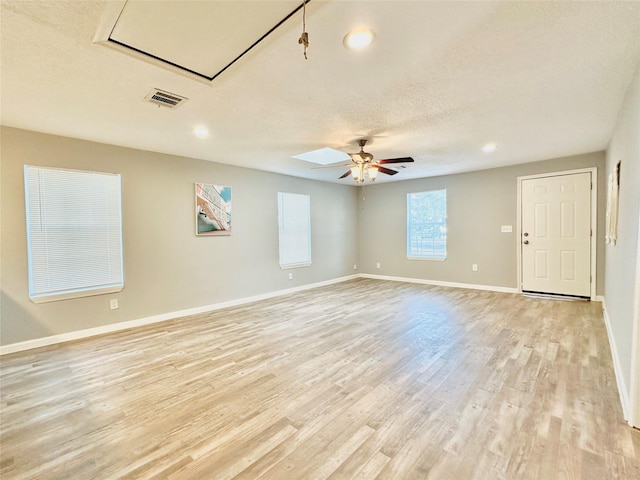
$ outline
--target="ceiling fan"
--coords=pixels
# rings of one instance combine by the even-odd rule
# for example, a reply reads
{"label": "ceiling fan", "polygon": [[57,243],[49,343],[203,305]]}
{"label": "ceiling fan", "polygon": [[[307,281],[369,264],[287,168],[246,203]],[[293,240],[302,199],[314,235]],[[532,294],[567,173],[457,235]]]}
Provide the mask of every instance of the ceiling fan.
{"label": "ceiling fan", "polygon": [[351,175],[356,183],[363,183],[367,176],[372,182],[376,179],[378,172],[390,175],[395,175],[399,171],[387,168],[381,165],[388,164],[407,163],[415,161],[412,157],[403,157],[374,161],[373,155],[364,151],[364,147],[367,143],[367,139],[361,139],[357,141],[360,148],[360,152],[353,154],[348,154],[351,158],[353,165],[348,171],[338,178],[345,178]]}

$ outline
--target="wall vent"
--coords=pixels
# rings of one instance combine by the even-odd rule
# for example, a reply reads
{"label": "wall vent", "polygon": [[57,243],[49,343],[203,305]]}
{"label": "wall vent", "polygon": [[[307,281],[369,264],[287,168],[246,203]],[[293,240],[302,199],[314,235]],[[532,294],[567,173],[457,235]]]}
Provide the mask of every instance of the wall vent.
{"label": "wall vent", "polygon": [[177,108],[179,105],[188,99],[179,95],[171,93],[155,88],[144,98],[148,101],[157,105],[173,109]]}

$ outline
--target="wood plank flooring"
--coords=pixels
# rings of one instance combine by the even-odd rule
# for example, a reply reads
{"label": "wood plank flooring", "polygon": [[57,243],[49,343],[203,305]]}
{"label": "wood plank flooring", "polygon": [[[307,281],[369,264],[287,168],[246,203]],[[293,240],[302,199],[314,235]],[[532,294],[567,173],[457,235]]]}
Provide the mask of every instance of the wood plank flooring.
{"label": "wood plank flooring", "polygon": [[600,303],[541,300],[508,294],[359,279],[310,291],[75,342],[1,357],[0,477],[4,479],[276,479],[640,479],[640,432],[627,426],[623,420]]}

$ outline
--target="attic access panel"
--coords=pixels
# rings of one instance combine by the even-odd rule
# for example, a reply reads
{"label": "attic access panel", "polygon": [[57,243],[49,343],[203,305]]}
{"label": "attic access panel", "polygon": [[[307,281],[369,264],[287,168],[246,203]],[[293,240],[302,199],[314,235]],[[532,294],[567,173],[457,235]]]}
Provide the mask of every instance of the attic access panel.
{"label": "attic access panel", "polygon": [[295,14],[303,5],[296,0],[271,1],[163,1],[126,0],[108,34],[107,42],[120,46],[211,81],[283,23]]}

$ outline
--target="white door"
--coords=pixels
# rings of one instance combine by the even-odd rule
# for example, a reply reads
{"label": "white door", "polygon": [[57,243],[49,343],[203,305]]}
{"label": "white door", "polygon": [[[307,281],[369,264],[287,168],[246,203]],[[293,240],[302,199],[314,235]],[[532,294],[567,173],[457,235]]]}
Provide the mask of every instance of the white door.
{"label": "white door", "polygon": [[522,180],[521,191],[521,227],[522,291],[586,297],[591,297],[591,172],[581,173],[528,179]]}

